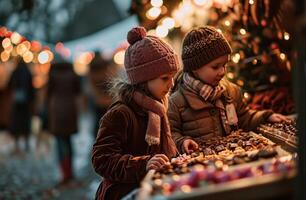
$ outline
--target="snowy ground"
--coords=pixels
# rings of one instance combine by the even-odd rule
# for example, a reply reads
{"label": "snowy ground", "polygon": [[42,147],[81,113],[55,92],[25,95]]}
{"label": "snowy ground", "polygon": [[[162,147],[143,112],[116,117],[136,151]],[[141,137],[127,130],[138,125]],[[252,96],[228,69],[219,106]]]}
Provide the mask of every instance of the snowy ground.
{"label": "snowy ground", "polygon": [[[88,113],[83,113],[80,118],[80,129],[79,133],[73,136],[74,162],[74,170],[77,184],[71,187],[56,187],[56,183],[60,180],[60,172],[57,165],[55,142],[53,136],[46,133],[42,133],[38,134],[39,121],[34,117],[33,124],[33,132],[30,139],[30,153],[23,152],[18,154],[13,153],[14,147],[14,141],[10,135],[5,131],[0,131],[0,200],[5,199],[74,199],[76,200],[93,199],[97,188],[100,181],[100,177],[96,175],[92,168],[90,161],[91,151],[93,142],[92,129],[92,116]],[[24,143],[21,140],[21,145]]]}

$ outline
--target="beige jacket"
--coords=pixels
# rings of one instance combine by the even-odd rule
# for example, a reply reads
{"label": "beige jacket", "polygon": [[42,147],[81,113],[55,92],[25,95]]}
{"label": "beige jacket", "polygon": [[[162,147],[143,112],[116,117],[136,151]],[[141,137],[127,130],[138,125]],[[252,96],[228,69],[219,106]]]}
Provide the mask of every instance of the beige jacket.
{"label": "beige jacket", "polygon": [[[169,101],[169,107],[168,114],[173,138],[179,150],[181,150],[181,146],[184,140],[188,138],[193,138],[194,140],[211,138],[215,136],[220,136],[225,134],[220,117],[220,110],[210,103],[201,100],[199,96],[185,89],[183,85],[180,85],[177,91],[172,94]],[[226,90],[221,98],[225,106],[228,103],[233,102],[235,107],[238,119],[238,128],[241,128],[245,130],[253,130],[261,123],[267,120],[267,119],[273,112],[269,110],[258,111],[249,109],[242,100],[240,88],[236,85],[224,79],[220,83]]]}

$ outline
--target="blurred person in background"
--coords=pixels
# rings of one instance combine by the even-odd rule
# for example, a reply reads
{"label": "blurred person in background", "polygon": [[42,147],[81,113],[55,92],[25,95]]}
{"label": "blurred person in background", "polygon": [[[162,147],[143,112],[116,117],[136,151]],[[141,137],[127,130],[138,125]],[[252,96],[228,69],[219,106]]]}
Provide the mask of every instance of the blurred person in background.
{"label": "blurred person in background", "polygon": [[94,126],[93,132],[94,138],[96,138],[99,126],[99,121],[102,116],[106,113],[107,109],[112,103],[112,98],[108,91],[108,87],[110,80],[117,76],[120,69],[120,67],[107,61],[103,58],[99,52],[95,52],[95,56],[90,65],[90,70],[88,76],[90,83],[92,94],[93,95],[92,104],[94,115],[94,121],[93,128]]}
{"label": "blurred person in background", "polygon": [[52,64],[51,69],[49,75],[49,79],[47,91],[48,119],[48,128],[51,134],[53,134],[56,138],[58,158],[60,167],[62,174],[62,179],[59,184],[59,186],[64,186],[68,184],[72,181],[74,177],[73,170],[73,164],[72,160],[73,156],[73,152],[71,136],[78,132],[78,97],[81,92],[81,84],[79,76],[73,71],[73,67],[71,63],[62,62],[60,63]]}
{"label": "blurred person in background", "polygon": [[17,65],[11,76],[9,83],[9,87],[12,92],[12,102],[11,117],[10,126],[9,130],[15,139],[15,153],[19,154],[23,152],[19,149],[19,138],[24,135],[25,138],[25,150],[28,151],[30,150],[29,142],[29,138],[31,131],[31,121],[33,112],[34,94],[34,88],[32,82],[32,76],[31,72],[26,64],[21,59]]}

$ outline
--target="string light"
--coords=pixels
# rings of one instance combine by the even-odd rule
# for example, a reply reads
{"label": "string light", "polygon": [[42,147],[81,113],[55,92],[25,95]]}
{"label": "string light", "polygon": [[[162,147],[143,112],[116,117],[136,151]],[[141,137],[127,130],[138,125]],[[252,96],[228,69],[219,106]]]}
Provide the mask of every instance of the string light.
{"label": "string light", "polygon": [[151,5],[154,7],[161,7],[163,4],[163,0],[151,0]]}
{"label": "string light", "polygon": [[235,75],[234,77],[234,73],[230,72],[229,73],[228,71],[227,76],[229,79],[234,79]]}
{"label": "string light", "polygon": [[252,62],[253,65],[256,65],[258,62],[257,58],[256,60],[255,58]]}
{"label": "string light", "polygon": [[6,51],[3,51],[0,56],[2,61],[5,62],[10,58],[10,53]]}
{"label": "string light", "polygon": [[162,21],[162,25],[168,28],[169,29],[170,29],[174,28],[175,24],[175,20],[173,18],[167,17]]}
{"label": "string light", "polygon": [[17,44],[16,50],[18,55],[22,56],[27,50],[28,52],[28,50],[24,44],[22,43],[18,45]]}
{"label": "string light", "polygon": [[17,44],[19,44],[21,41],[22,37],[19,33],[15,32],[14,31],[11,37],[11,39],[12,43]]}
{"label": "string light", "polygon": [[285,40],[289,40],[290,38],[290,34],[287,32],[284,33],[284,38]]}
{"label": "string light", "polygon": [[113,58],[115,63],[119,65],[123,65],[124,64],[124,60],[125,52],[124,50],[121,50],[117,52],[114,56],[114,58]]}
{"label": "string light", "polygon": [[243,35],[247,34],[246,33],[246,30],[242,28],[240,30],[240,34]]}
{"label": "string light", "polygon": [[31,51],[27,51],[23,54],[23,58],[24,62],[29,63],[33,60],[34,56],[32,52]]}
{"label": "string light", "polygon": [[11,44],[11,42],[9,38],[5,38],[4,40],[3,38],[2,45],[4,49],[8,48]]}
{"label": "string light", "polygon": [[275,83],[277,81],[278,77],[275,75],[271,75],[269,79],[271,83]]}
{"label": "string light", "polygon": [[41,52],[40,52],[38,56],[38,60],[40,64],[44,64],[48,62],[49,58],[49,55],[46,50]]}
{"label": "string light", "polygon": [[254,4],[254,0],[249,0],[249,4],[252,5]]}
{"label": "string light", "polygon": [[167,36],[169,31],[168,30],[165,26],[158,26],[156,29],[156,35],[161,38],[163,38]]}
{"label": "string light", "polygon": [[227,20],[223,23],[227,26],[230,26],[231,24],[229,20]]}
{"label": "string light", "polygon": [[158,7],[153,7],[149,9],[146,13],[146,17],[151,20],[153,20],[157,18],[161,13],[161,9]]}
{"label": "string light", "polygon": [[235,53],[233,57],[232,56],[232,61],[235,63],[239,63],[240,58],[240,54],[239,53]]}
{"label": "string light", "polygon": [[283,60],[287,59],[286,58],[286,55],[284,53],[280,53],[279,57]]}

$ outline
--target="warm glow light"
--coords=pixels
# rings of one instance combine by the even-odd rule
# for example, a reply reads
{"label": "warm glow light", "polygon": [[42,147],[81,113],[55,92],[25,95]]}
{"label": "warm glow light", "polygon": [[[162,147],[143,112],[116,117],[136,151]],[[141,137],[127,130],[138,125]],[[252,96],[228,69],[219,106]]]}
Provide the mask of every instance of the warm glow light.
{"label": "warm glow light", "polygon": [[113,57],[115,63],[119,65],[123,65],[124,63],[124,61],[125,51],[123,50],[119,51],[114,55],[114,59]]}
{"label": "warm glow light", "polygon": [[163,4],[163,0],[151,0],[151,5],[154,7],[161,7]]}
{"label": "warm glow light", "polygon": [[17,44],[19,44],[22,38],[22,37],[19,33],[15,32],[13,32],[12,36],[11,34],[11,39],[12,43]]}
{"label": "warm glow light", "polygon": [[5,51],[10,52],[12,52],[14,47],[11,45],[9,45],[6,49],[5,47]]}
{"label": "warm glow light", "polygon": [[49,55],[47,51],[45,50],[41,52],[40,52],[38,56],[38,61],[40,64],[44,64],[48,62],[49,58]]}
{"label": "warm glow light", "polygon": [[3,38],[2,44],[3,48],[8,48],[11,44],[11,42],[9,38],[5,38],[4,40]]}
{"label": "warm glow light", "polygon": [[231,24],[229,20],[227,20],[223,23],[227,26],[230,26]]}
{"label": "warm glow light", "polygon": [[249,0],[249,4],[252,5],[254,4],[254,0]]}
{"label": "warm glow light", "polygon": [[25,41],[21,43],[27,48],[25,49],[30,50],[31,46],[31,43],[29,41]]}
{"label": "warm glow light", "polygon": [[209,8],[210,7],[212,6],[213,2],[212,0],[192,0],[194,1],[194,5],[195,4],[198,6],[204,6],[204,5]]}
{"label": "warm glow light", "polygon": [[2,61],[3,62],[9,61],[8,60],[10,57],[10,53],[6,51],[3,51],[0,56]]}
{"label": "warm glow light", "polygon": [[243,95],[245,99],[249,99],[250,96],[249,93],[245,92],[244,93]]}
{"label": "warm glow light", "polygon": [[286,32],[284,34],[284,38],[285,40],[289,40],[290,38],[290,34]]}
{"label": "warm glow light", "polygon": [[255,58],[252,62],[253,65],[256,65],[258,62],[257,58],[256,60]]}
{"label": "warm glow light", "polygon": [[28,50],[24,44],[22,43],[18,45],[17,44],[16,50],[18,55],[22,56],[27,50],[28,52]]}
{"label": "warm glow light", "polygon": [[279,57],[283,60],[287,59],[286,58],[286,55],[284,53],[280,53]]}
{"label": "warm glow light", "polygon": [[86,75],[88,73],[89,69],[88,65],[76,62],[75,62],[73,66],[75,73],[82,76],[82,75]]}
{"label": "warm glow light", "polygon": [[28,51],[23,54],[23,58],[24,62],[29,63],[33,60],[34,57],[32,52]]}
{"label": "warm glow light", "polygon": [[247,34],[246,33],[246,30],[242,28],[240,30],[240,34],[243,35]]}
{"label": "warm glow light", "polygon": [[158,26],[156,29],[156,33],[157,37],[158,37],[162,38],[167,36],[169,31],[168,30],[166,27],[162,26]]}
{"label": "warm glow light", "polygon": [[167,17],[162,21],[162,25],[168,28],[169,29],[170,29],[174,28],[175,24],[175,20],[173,18]]}
{"label": "warm glow light", "polygon": [[241,54],[238,53],[234,54],[234,56],[232,56],[232,60],[234,63],[238,63],[240,59],[240,55]]}
{"label": "warm glow light", "polygon": [[153,20],[157,18],[161,13],[161,9],[158,7],[153,7],[149,9],[146,13],[146,17],[151,20]]}
{"label": "warm glow light", "polygon": [[234,77],[234,73],[230,72],[229,73],[228,71],[227,76],[229,79],[233,79]]}

